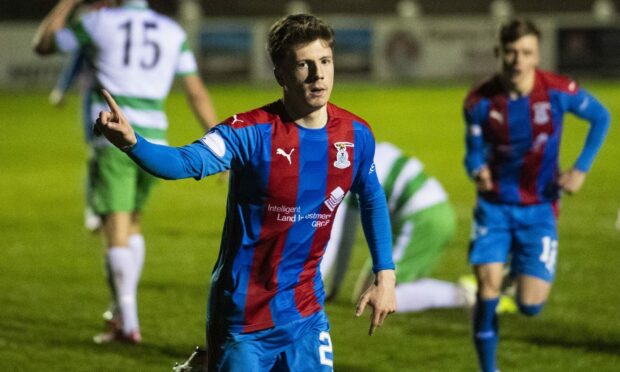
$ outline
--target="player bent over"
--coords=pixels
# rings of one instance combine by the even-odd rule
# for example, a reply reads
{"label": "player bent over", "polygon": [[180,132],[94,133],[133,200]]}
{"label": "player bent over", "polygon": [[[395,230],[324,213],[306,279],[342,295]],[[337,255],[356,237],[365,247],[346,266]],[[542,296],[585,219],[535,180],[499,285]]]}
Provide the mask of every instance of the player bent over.
{"label": "player bent over", "polygon": [[[501,27],[496,53],[501,64],[500,71],[472,90],[465,101],[466,145],[465,165],[477,188],[477,204],[474,211],[474,233],[470,244],[469,259],[480,285],[473,319],[474,336],[480,367],[485,372],[496,371],[496,351],[499,339],[497,315],[495,311],[500,293],[504,264],[510,259],[511,275],[516,276],[518,308],[524,315],[533,316],[541,311],[549,294],[554,276],[558,247],[557,224],[559,195],[561,191],[571,194],[579,190],[604,139],[610,122],[609,113],[592,95],[568,78],[538,69],[540,32],[530,21],[514,20]],[[582,151],[572,168],[564,172],[559,170],[559,151],[564,115],[567,111],[590,123],[590,129]]]}
{"label": "player bent over", "polygon": [[105,95],[112,112],[101,112],[96,128],[146,170],[161,178],[176,179],[193,177],[197,179],[230,169],[228,204],[219,256],[212,275],[207,322],[207,338],[209,371],[266,371],[271,369],[329,371],[333,369],[333,351],[326,314],[323,309],[324,293],[319,264],[329,237],[334,215],[346,192],[350,190],[358,195],[364,228],[373,260],[374,282],[361,297],[357,309],[358,317],[369,304],[373,309],[370,333],[395,309],[394,286],[395,276],[391,253],[391,230],[385,196],[373,167],[374,141],[370,128],[364,120],[330,103],[334,73],[332,28],[317,18],[307,15],[295,15],[280,19],[269,31],[268,48],[275,67],[274,74],[283,91],[282,99],[254,110],[235,115],[213,129],[201,139],[187,146],[176,148],[153,144],[134,132],[112,97]]}
{"label": "player bent over", "polygon": [[[415,312],[433,308],[443,308],[466,307],[473,305],[475,290],[469,290],[457,284],[428,277],[437,264],[448,241],[452,238],[455,228],[455,215],[445,190],[436,179],[427,175],[421,162],[415,158],[405,156],[401,150],[391,143],[383,142],[377,144],[374,158],[377,175],[386,195],[393,232],[393,248],[392,257],[397,268],[396,285],[397,312]],[[344,279],[350,259],[359,221],[359,209],[354,198],[348,196],[337,212],[329,243],[321,265],[321,269],[325,281],[328,300],[336,296]],[[356,300],[372,279],[369,260],[360,273],[353,296]]]}

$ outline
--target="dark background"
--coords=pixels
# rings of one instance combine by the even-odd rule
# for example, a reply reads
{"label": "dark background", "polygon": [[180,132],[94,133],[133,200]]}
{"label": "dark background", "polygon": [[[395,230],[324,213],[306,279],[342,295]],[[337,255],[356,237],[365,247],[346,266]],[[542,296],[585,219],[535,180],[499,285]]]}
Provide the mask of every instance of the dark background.
{"label": "dark background", "polygon": [[[270,16],[283,14],[287,0],[200,0],[204,16]],[[386,14],[395,13],[398,0],[337,0],[332,1],[318,0],[306,0],[313,13],[320,14],[340,13],[366,15]],[[58,0],[0,0],[0,20],[39,20],[56,4]],[[488,13],[491,0],[469,0],[465,1],[443,0],[417,0],[424,14],[437,15]],[[543,1],[529,0],[514,0],[512,3],[517,13],[541,12],[565,12],[590,11],[593,2],[584,0],[547,0]],[[174,15],[178,11],[180,0],[149,0],[153,8],[165,14]],[[616,9],[620,9],[620,0],[613,0]]]}

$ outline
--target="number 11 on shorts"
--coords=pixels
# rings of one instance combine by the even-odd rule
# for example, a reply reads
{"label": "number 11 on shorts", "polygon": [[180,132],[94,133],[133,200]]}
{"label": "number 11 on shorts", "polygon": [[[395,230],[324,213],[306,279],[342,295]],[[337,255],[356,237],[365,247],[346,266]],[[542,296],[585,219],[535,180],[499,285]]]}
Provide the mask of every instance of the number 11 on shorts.
{"label": "number 11 on shorts", "polygon": [[542,240],[542,246],[543,250],[539,258],[541,262],[545,263],[545,266],[550,273],[554,273],[556,262],[557,257],[558,241],[553,239],[549,236],[545,236]]}

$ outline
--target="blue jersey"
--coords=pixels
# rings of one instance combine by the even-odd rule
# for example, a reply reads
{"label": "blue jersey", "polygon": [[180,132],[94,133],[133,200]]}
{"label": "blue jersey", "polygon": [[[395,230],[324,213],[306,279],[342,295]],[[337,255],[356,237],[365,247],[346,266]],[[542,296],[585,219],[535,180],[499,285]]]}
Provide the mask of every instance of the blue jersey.
{"label": "blue jersey", "polygon": [[515,99],[510,99],[498,76],[494,76],[471,91],[466,99],[464,107],[467,130],[466,140],[467,148],[465,163],[468,173],[472,175],[485,164],[490,168],[493,184],[493,191],[479,195],[490,201],[526,205],[554,201],[560,196],[557,182],[559,175],[559,153],[564,113],[569,112],[588,121],[591,126],[586,143],[574,167],[583,172],[588,171],[604,139],[610,121],[608,112],[592,95],[577,86],[575,82],[560,75],[536,70],[534,89],[529,95]]}
{"label": "blue jersey", "polygon": [[[231,169],[226,218],[219,255],[212,277],[209,323],[225,324],[232,332],[251,332],[286,324],[322,310],[324,299],[323,285],[318,267],[330,234],[334,213],[349,189],[357,194],[367,217],[365,225],[375,271],[393,268],[389,219],[385,197],[374,170],[373,161],[375,142],[369,127],[361,118],[328,103],[328,123],[321,129],[308,129],[298,126],[288,118],[283,103],[279,101],[264,107],[231,117],[213,129],[199,141],[179,149],[148,144],[141,138],[129,155],[143,167],[163,178],[201,177]],[[160,152],[155,158],[150,155]]]}

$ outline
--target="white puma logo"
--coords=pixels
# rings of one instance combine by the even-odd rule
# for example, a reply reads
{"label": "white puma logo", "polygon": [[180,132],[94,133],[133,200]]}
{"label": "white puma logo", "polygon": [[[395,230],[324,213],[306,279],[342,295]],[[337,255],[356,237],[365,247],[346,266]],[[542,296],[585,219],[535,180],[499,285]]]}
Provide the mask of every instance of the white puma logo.
{"label": "white puma logo", "polygon": [[231,125],[233,125],[237,122],[239,122],[243,123],[243,120],[237,118],[237,114],[236,113],[233,117],[233,122],[232,120]]}
{"label": "white puma logo", "polygon": [[495,119],[500,125],[503,124],[504,117],[503,116],[500,112],[495,110],[491,110],[489,114],[489,117]]}
{"label": "white puma logo", "polygon": [[287,154],[283,149],[279,148],[277,148],[276,153],[278,155],[284,156],[288,160],[289,164],[292,164],[291,157],[291,156],[295,149],[291,149],[290,153]]}

